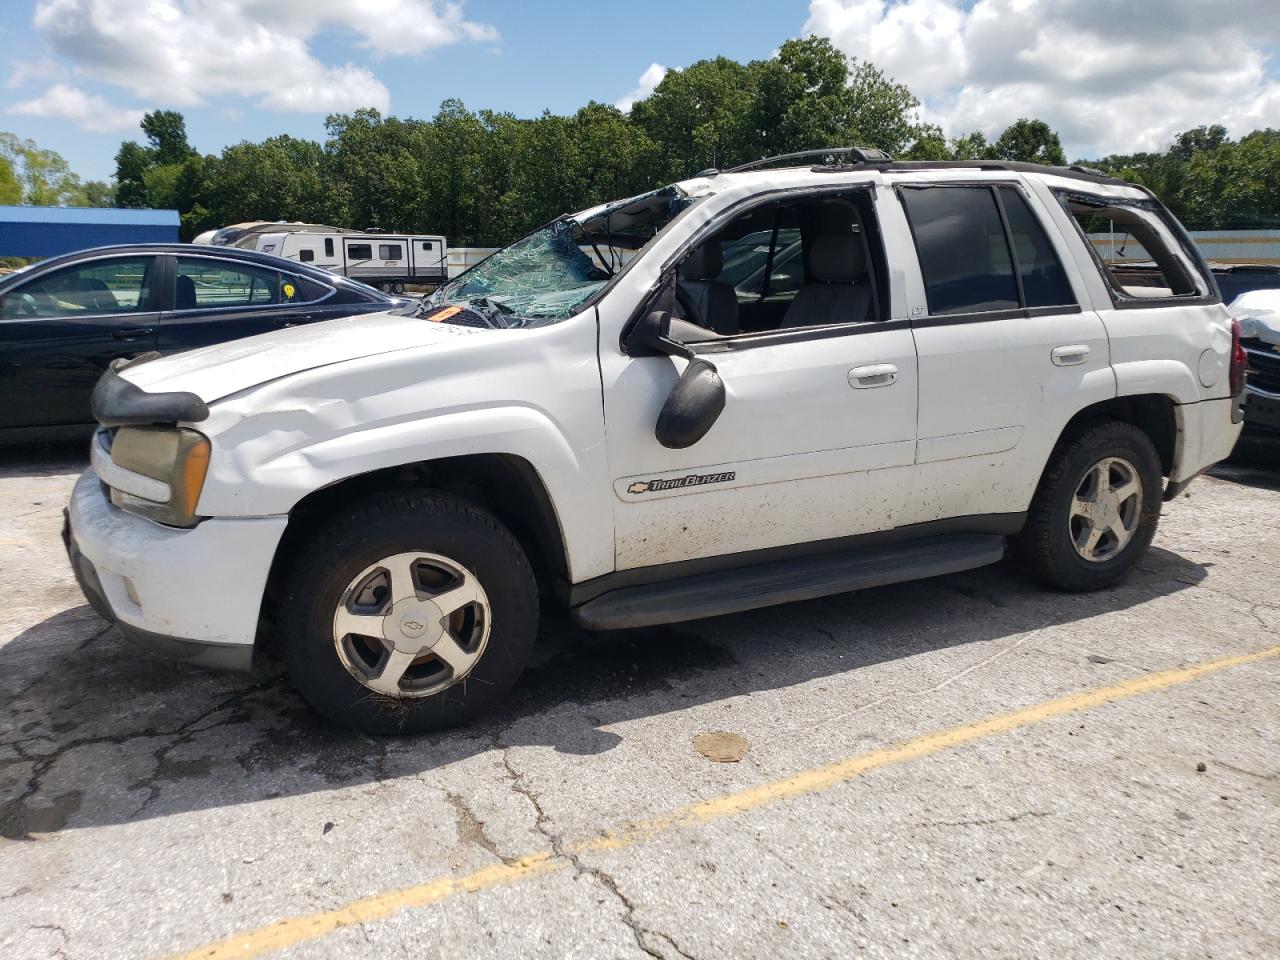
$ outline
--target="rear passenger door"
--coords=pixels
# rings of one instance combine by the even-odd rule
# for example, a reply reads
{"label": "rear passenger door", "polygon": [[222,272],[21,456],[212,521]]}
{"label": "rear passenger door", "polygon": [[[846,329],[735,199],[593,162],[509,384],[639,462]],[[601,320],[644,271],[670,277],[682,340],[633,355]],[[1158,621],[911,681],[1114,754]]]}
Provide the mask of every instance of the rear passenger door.
{"label": "rear passenger door", "polygon": [[195,255],[173,257],[172,306],[161,318],[158,348],[163,353],[176,352],[241,338],[323,318],[324,313],[316,303],[332,292],[331,288],[311,280],[255,263]]}
{"label": "rear passenger door", "polygon": [[1047,458],[1065,423],[1084,405],[1116,395],[1106,332],[1097,314],[1080,306],[1089,302],[1060,234],[1038,212],[1039,199],[1030,196],[1016,180],[993,183],[899,183],[898,194],[908,219],[917,253],[924,300],[910,305],[919,366],[919,395],[916,491],[901,522],[1022,512],[1027,508]]}

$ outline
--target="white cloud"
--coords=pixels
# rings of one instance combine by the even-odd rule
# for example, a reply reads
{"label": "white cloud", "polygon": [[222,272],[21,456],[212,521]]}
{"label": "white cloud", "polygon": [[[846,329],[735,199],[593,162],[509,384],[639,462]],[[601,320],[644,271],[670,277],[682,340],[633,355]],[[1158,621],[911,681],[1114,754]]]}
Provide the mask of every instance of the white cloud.
{"label": "white cloud", "polygon": [[11,89],[21,88],[36,80],[44,80],[51,79],[65,73],[64,69],[59,66],[56,61],[49,57],[39,57],[34,59],[14,61],[9,75],[6,81],[5,86]]}
{"label": "white cloud", "polygon": [[924,118],[939,123],[950,137],[977,129],[992,137],[1018,117],[1040,117],[1058,131],[1071,158],[1161,148],[1177,132],[1202,124],[1223,123],[1236,136],[1260,126],[1280,125],[1280,82],[1268,75],[1268,54],[1280,35],[1274,0],[1236,0],[1229,10],[1198,0],[1165,0],[1156,11],[1143,4],[1117,4],[1112,0],[980,0],[968,6],[956,0],[812,0],[803,32],[829,36],[843,52],[873,62],[924,100]]}
{"label": "white cloud", "polygon": [[123,88],[158,105],[193,106],[226,94],[255,98],[258,106],[269,110],[326,113],[372,106],[386,112],[390,107],[390,92],[369,68],[351,63],[334,65],[321,62],[310,50],[310,40],[327,29],[353,33],[358,44],[378,56],[419,55],[444,45],[466,41],[496,42],[497,34],[493,27],[464,19],[460,4],[421,0],[103,0],[37,0],[33,22],[55,53],[66,59],[82,75]]}
{"label": "white cloud", "polygon": [[99,96],[88,94],[79,88],[65,84],[57,84],[36,98],[19,102],[9,107],[8,112],[15,114],[70,120],[86,131],[102,133],[136,130],[143,117],[144,110],[117,107]]}
{"label": "white cloud", "polygon": [[668,71],[668,68],[654,61],[640,76],[637,86],[614,103],[617,108],[625,112],[629,112],[636,101],[648,97],[661,82]]}

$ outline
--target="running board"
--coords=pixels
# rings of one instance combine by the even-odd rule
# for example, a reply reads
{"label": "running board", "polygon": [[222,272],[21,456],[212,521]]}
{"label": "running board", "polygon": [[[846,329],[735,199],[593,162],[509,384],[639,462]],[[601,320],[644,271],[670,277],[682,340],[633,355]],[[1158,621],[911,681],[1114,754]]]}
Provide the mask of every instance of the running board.
{"label": "running board", "polygon": [[997,562],[1004,556],[1004,538],[996,535],[960,534],[922,539],[900,544],[805,557],[614,590],[586,602],[573,610],[574,619],[584,628],[596,630],[624,629],[697,619],[963,571]]}

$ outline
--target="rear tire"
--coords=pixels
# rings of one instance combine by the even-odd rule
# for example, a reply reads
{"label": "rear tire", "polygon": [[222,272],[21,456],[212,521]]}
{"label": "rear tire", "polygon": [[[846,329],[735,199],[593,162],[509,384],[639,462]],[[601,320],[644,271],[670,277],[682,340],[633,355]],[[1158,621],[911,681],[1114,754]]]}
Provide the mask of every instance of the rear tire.
{"label": "rear tire", "polygon": [[1093,591],[1116,585],[1126,578],[1148,549],[1158,525],[1162,492],[1160,459],[1150,438],[1131,424],[1107,419],[1059,442],[1041,479],[1024,528],[1013,543],[1015,553],[1039,582],[1071,592]]}
{"label": "rear tire", "polygon": [[538,621],[538,594],[529,561],[513,535],[490,514],[460,499],[440,493],[390,492],[373,495],[334,516],[310,536],[286,582],[280,620],[286,664],[294,685],[315,710],[335,723],[373,734],[415,734],[469,722],[493,708],[515,684],[531,655]]}

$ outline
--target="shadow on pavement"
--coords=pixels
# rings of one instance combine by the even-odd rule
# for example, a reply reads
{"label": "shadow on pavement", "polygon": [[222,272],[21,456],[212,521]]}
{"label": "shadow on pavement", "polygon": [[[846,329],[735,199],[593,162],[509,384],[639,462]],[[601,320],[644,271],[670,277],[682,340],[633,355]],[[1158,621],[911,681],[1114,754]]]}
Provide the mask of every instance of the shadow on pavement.
{"label": "shadow on pavement", "polygon": [[1196,584],[1207,575],[1206,567],[1154,547],[1129,583],[1113,591],[1082,595],[1050,594],[1025,581],[1007,564],[962,574],[674,626],[605,634],[586,633],[558,615],[545,622],[534,662],[498,713],[471,727],[413,739],[375,739],[329,727],[313,716],[270,660],[250,675],[209,673],[135,652],[123,638],[83,606],[57,614],[0,647],[0,695],[6,699],[0,729],[0,835],[11,838],[329,790],[432,769],[503,746],[542,745],[579,756],[606,752],[622,741],[607,726],[758,691],[783,688],[865,666],[1125,609]]}

